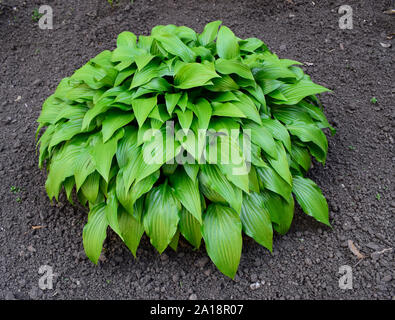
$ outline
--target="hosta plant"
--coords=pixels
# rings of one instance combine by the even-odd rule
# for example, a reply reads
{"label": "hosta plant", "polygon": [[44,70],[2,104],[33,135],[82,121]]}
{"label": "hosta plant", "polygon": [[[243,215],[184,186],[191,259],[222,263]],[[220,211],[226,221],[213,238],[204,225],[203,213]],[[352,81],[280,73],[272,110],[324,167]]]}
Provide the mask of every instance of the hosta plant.
{"label": "hosta plant", "polygon": [[150,36],[137,36],[130,32],[123,32],[118,36],[116,50],[102,52],[69,77],[61,80],[56,90],[43,104],[37,132],[46,127],[39,140],[39,166],[46,164],[48,175],[45,188],[51,200],[58,197],[62,187],[71,203],[75,194],[81,203],[90,208],[83,234],[83,245],[88,258],[97,264],[109,226],[120,237],[135,256],[144,231],[160,254],[169,246],[176,250],[180,234],[195,248],[199,248],[203,239],[208,254],[220,271],[232,279],[237,271],[242,249],[242,232],[271,251],[273,230],[284,235],[292,223],[295,199],[305,213],[329,226],[327,202],[316,184],[305,176],[311,164],[311,157],[324,164],[328,146],[323,127],[333,130],[326,119],[316,95],[329,90],[312,82],[295,61],[279,58],[258,38],[241,39],[219,21],[208,23],[200,35],[188,27],[171,25],[154,27]]}

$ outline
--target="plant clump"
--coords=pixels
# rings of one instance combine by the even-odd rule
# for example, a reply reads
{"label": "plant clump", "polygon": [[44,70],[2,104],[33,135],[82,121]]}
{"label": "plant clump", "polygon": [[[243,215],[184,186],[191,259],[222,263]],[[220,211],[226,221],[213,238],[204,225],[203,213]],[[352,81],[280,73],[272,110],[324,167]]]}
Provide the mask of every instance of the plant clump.
{"label": "plant clump", "polygon": [[312,82],[294,60],[280,59],[258,38],[241,39],[219,21],[208,23],[200,35],[189,27],[171,25],[154,27],[150,36],[137,36],[130,32],[123,32],[118,36],[116,49],[103,51],[69,77],[62,79],[56,90],[43,104],[37,133],[46,128],[39,140],[39,166],[46,164],[48,174],[45,187],[51,200],[58,197],[62,187],[68,199],[73,203],[73,189],[80,203],[89,207],[88,219],[83,231],[84,250],[91,261],[97,264],[109,226],[120,237],[135,256],[142,235],[146,233],[154,247],[161,253],[169,246],[175,250],[181,234],[194,248],[199,248],[203,238],[208,255],[220,271],[231,278],[235,276],[241,256],[243,232],[271,251],[273,231],[285,234],[292,223],[295,199],[305,213],[328,226],[328,205],[318,186],[306,176],[312,157],[324,165],[328,147],[327,139],[322,130],[327,127],[332,131],[316,95],[329,90]]}

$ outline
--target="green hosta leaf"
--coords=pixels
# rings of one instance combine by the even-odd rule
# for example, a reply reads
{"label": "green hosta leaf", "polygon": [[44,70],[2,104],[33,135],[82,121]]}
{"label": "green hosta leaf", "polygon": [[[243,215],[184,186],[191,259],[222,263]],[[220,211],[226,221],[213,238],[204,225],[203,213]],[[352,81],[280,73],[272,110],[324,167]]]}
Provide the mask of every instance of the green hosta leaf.
{"label": "green hosta leaf", "polygon": [[204,28],[203,32],[198,36],[199,40],[200,43],[204,46],[214,41],[217,36],[218,29],[222,22],[223,21],[214,21],[209,23],[204,27]]}
{"label": "green hosta leaf", "polygon": [[136,252],[142,236],[144,232],[143,224],[136,219],[122,208],[118,208],[118,221],[119,227],[121,231],[122,237],[126,245],[132,253],[135,258],[136,256]]}
{"label": "green hosta leaf", "polygon": [[311,165],[311,160],[310,155],[307,149],[305,148],[300,147],[294,144],[293,146],[292,144],[291,157],[292,159],[302,167],[305,171],[306,172],[308,171]]}
{"label": "green hosta leaf", "polygon": [[210,85],[206,85],[206,88],[211,91],[218,92],[226,92],[239,89],[239,85],[228,75],[225,75],[220,78],[213,78]]}
{"label": "green hosta leaf", "polygon": [[257,242],[268,249],[270,251],[272,251],[272,241],[273,233],[271,219],[269,213],[264,205],[264,200],[262,196],[258,193],[253,192],[249,195],[244,194],[242,207],[240,217],[244,233],[253,238]]}
{"label": "green hosta leaf", "polygon": [[280,142],[276,142],[277,154],[277,159],[268,158],[268,160],[273,169],[280,175],[280,177],[284,179],[288,184],[292,186],[292,177],[291,173],[289,169],[289,165],[284,147]]}
{"label": "green hosta leaf", "polygon": [[[233,185],[222,173],[216,165],[202,165],[199,175],[199,181],[201,185],[205,186],[208,190],[212,189],[216,193],[217,193],[230,204],[230,206],[236,210],[236,212],[240,212],[242,203],[242,190]],[[202,190],[206,197],[211,195]],[[214,201],[216,198],[211,198],[210,200]]]}
{"label": "green hosta leaf", "polygon": [[261,193],[264,203],[265,208],[268,210],[271,220],[273,223],[273,227],[278,233],[283,234],[287,233],[291,225],[293,219],[294,209],[294,200],[291,194],[289,198],[285,200],[277,194],[268,190],[261,191]]}
{"label": "green hosta leaf", "polygon": [[[50,162],[49,168],[49,172],[45,186],[49,197],[52,201],[53,196],[58,200],[58,195],[60,190],[61,184],[67,177],[74,175],[75,169],[79,164],[84,163],[86,152],[86,143],[82,137],[81,138],[66,142],[61,148],[54,153]],[[92,172],[94,171],[94,167],[91,167],[85,174],[83,180]],[[84,181],[79,182],[76,176],[77,189]]]}
{"label": "green hosta leaf", "polygon": [[80,119],[74,119],[57,125],[51,139],[49,146],[49,148],[51,148],[61,142],[69,140],[74,136],[82,132],[81,128],[82,124],[82,118],[78,118]]}
{"label": "green hosta leaf", "polygon": [[326,200],[318,186],[310,179],[299,176],[293,176],[293,187],[292,191],[294,194],[297,201],[300,205],[305,213],[313,217],[318,221],[330,226],[329,219],[329,215],[328,206]]}
{"label": "green hosta leaf", "polygon": [[170,247],[175,251],[177,251],[179,239],[180,233],[178,230],[175,235],[173,237],[170,243],[169,244]]}
{"label": "green hosta leaf", "polygon": [[96,172],[94,172],[87,177],[85,181],[81,186],[81,190],[87,200],[91,203],[95,203],[96,200],[98,195],[100,175]]}
{"label": "green hosta leaf", "polygon": [[257,81],[261,81],[265,79],[270,79],[275,80],[281,78],[294,78],[296,77],[294,73],[287,67],[283,66],[279,61],[275,62],[276,61],[265,61],[262,66],[253,70],[254,76]]}
{"label": "green hosta leaf", "polygon": [[187,241],[197,249],[200,247],[202,237],[201,230],[201,225],[197,219],[189,212],[183,207],[180,213],[180,217],[179,226],[180,231]]}
{"label": "green hosta leaf", "polygon": [[182,94],[180,93],[165,93],[166,107],[169,114],[170,115],[171,115],[178,102],[181,97]]}
{"label": "green hosta leaf", "polygon": [[212,109],[210,104],[206,99],[200,98],[196,103],[194,106],[193,111],[198,119],[198,123],[199,129],[207,129],[210,122],[211,117],[212,113]]}
{"label": "green hosta leaf", "polygon": [[229,59],[237,58],[239,54],[239,45],[237,39],[234,34],[228,27],[224,26],[222,26],[219,31],[218,34],[216,44],[218,54],[220,58]]}
{"label": "green hosta leaf", "polygon": [[182,169],[178,169],[174,175],[170,176],[170,180],[172,185],[174,189],[174,193],[176,197],[187,210],[201,223],[202,219],[202,212],[200,195],[198,181],[192,181],[185,171]]}
{"label": "green hosta leaf", "polygon": [[254,78],[249,67],[240,61],[236,59],[231,60],[223,59],[220,58],[215,61],[215,67],[217,71],[223,74],[236,74],[242,77],[247,79],[254,80]]}
{"label": "green hosta leaf", "polygon": [[106,209],[106,217],[109,225],[114,232],[115,232],[123,239],[122,233],[119,225],[118,216],[118,200],[116,196],[116,192],[115,188],[112,188],[108,193]]}
{"label": "green hosta leaf", "polygon": [[113,136],[114,132],[123,127],[129,123],[134,119],[134,114],[129,112],[124,112],[116,110],[112,110],[107,113],[107,114],[105,118],[102,123],[102,127],[103,141],[104,143],[108,140]]}
{"label": "green hosta leaf", "polygon": [[274,140],[273,137],[269,131],[264,127],[252,122],[249,122],[244,124],[243,128],[251,131],[251,141],[261,147],[268,155],[274,159],[277,159],[277,148]]}
{"label": "green hosta leaf", "polygon": [[136,43],[137,39],[136,35],[131,32],[127,31],[123,31],[125,32],[120,33],[117,38],[117,47],[129,47],[131,48],[136,47]]}
{"label": "green hosta leaf", "polygon": [[157,104],[157,96],[153,96],[155,97],[147,98],[141,98],[133,100],[132,99],[132,103],[134,114],[140,127],[141,127],[148,116],[153,109]]}
{"label": "green hosta leaf", "polygon": [[246,39],[241,41],[240,44],[240,50],[249,52],[253,53],[254,52],[258,49],[262,47],[265,47],[265,44],[260,39],[254,38],[248,38]]}
{"label": "green hosta leaf", "polygon": [[206,85],[210,80],[214,78],[219,77],[217,73],[205,65],[197,63],[189,63],[182,66],[175,74],[174,83],[177,88],[183,89],[187,89],[195,87]]}
{"label": "green hosta leaf", "polygon": [[185,62],[190,62],[194,61],[195,57],[195,55],[193,51],[186,45],[179,38],[173,34],[162,32],[164,33],[161,33],[153,34],[153,37],[158,41],[159,41],[165,50],[174,55],[178,56]]}
{"label": "green hosta leaf", "polygon": [[112,161],[117,149],[118,140],[122,138],[124,134],[124,129],[120,129],[111,139],[104,143],[102,141],[102,134],[98,135],[92,136],[92,140],[91,140],[89,148],[89,152],[96,165],[96,169],[101,175],[107,183],[109,180],[109,175]]}
{"label": "green hosta leaf", "polygon": [[289,153],[291,150],[291,142],[289,133],[285,126],[281,124],[278,120],[274,119],[270,119],[268,118],[266,119],[262,119],[262,124],[271,134],[276,139],[281,141]]}
{"label": "green hosta leaf", "polygon": [[[298,137],[301,141],[306,142],[312,142],[320,149],[312,155],[316,156],[317,161],[324,163],[326,156],[328,148],[328,143],[326,138],[323,132],[318,128],[314,125],[305,124],[301,123],[296,123],[291,125],[287,125],[288,131],[293,135]],[[311,152],[311,148],[309,146],[310,150]]]}
{"label": "green hosta leaf", "polygon": [[193,118],[193,112],[190,110],[185,110],[184,112],[181,110],[176,110],[175,113],[177,114],[178,118],[178,120],[182,128],[188,130],[192,122]]}
{"label": "green hosta leaf", "polygon": [[229,117],[233,117],[246,118],[246,115],[234,104],[230,102],[221,103],[217,102],[212,102],[213,111],[212,115],[216,116]]}
{"label": "green hosta leaf", "polygon": [[197,179],[197,175],[199,171],[199,165],[197,164],[192,164],[184,163],[183,166],[186,172],[192,181],[195,181]]}
{"label": "green hosta leaf", "polygon": [[261,119],[258,111],[253,101],[245,94],[238,92],[237,91],[236,95],[239,100],[240,101],[231,102],[237,107],[238,107],[247,118],[254,121],[255,122],[260,125],[261,123]]}
{"label": "green hosta leaf", "polygon": [[242,246],[242,234],[241,236],[242,226],[239,216],[231,208],[216,204],[211,204],[207,209],[203,217],[202,233],[206,246],[207,252],[211,259],[220,271],[229,277],[233,279],[236,273],[240,261]]}
{"label": "green hosta leaf", "polygon": [[266,167],[262,167],[256,168],[258,175],[259,180],[261,184],[261,189],[265,188],[274,192],[280,195],[288,202],[292,189],[290,185],[277,174],[277,172],[267,165]]}
{"label": "green hosta leaf", "polygon": [[164,251],[171,241],[177,230],[179,219],[179,214],[181,207],[178,201],[173,194],[169,186],[165,181],[165,183],[155,188],[147,195],[145,203],[146,208],[146,212],[143,219],[145,231],[150,238],[151,244],[161,253]]}
{"label": "green hosta leaf", "polygon": [[93,263],[97,264],[99,258],[101,253],[104,241],[106,237],[106,232],[108,225],[105,210],[106,207],[104,203],[99,203],[91,208],[88,218],[88,223],[84,226],[83,233],[83,243],[85,252],[88,257]]}
{"label": "green hosta leaf", "polygon": [[153,60],[143,68],[135,73],[133,77],[133,79],[130,88],[131,89],[147,84],[150,80],[159,76],[161,68],[160,68],[158,63],[154,60]]}
{"label": "green hosta leaf", "polygon": [[331,91],[324,87],[314,83],[309,79],[305,77],[305,78],[294,84],[285,84],[281,85],[278,89],[288,100],[283,104],[292,105],[296,104],[304,98],[311,95],[318,94],[324,92]]}

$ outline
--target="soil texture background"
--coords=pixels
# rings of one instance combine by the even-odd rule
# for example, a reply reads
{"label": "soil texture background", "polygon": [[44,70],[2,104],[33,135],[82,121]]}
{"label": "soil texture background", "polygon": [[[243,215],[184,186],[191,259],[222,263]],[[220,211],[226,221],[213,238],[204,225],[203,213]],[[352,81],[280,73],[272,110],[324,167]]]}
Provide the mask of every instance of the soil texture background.
{"label": "soil texture background", "polygon": [[[5,0],[0,7],[0,299],[395,299],[394,220],[395,207],[394,190],[394,53],[394,17],[382,13],[391,6],[391,1],[379,0],[350,1],[272,0],[196,0],[122,1],[114,9],[104,0],[9,1]],[[115,233],[109,232],[100,263],[95,267],[85,256],[82,243],[82,231],[87,219],[86,211],[67,202],[63,195],[58,204],[51,205],[45,191],[46,172],[39,170],[34,138],[42,103],[54,90],[61,79],[67,76],[103,50],[115,48],[117,34],[125,30],[146,36],[156,24],[186,25],[201,33],[205,24],[214,20],[221,20],[241,38],[259,37],[280,57],[301,61],[312,80],[334,91],[320,95],[329,121],[337,130],[337,135],[329,138],[329,151],[326,166],[315,164],[309,175],[322,189],[329,203],[332,229],[318,223],[297,208],[290,232],[285,236],[275,235],[272,254],[249,238],[244,238],[242,258],[234,281],[222,275],[209,260],[203,247],[195,252],[185,241],[181,241],[177,253],[168,248],[160,257],[144,235],[135,259]],[[53,30],[41,30],[32,19],[32,11],[44,3],[53,8]],[[338,7],[346,3],[353,8],[353,30],[340,30]],[[38,283],[40,278],[39,269],[42,265],[52,266],[55,276],[52,290],[40,290]],[[339,268],[345,265],[352,267],[353,289],[339,289]],[[364,257],[360,259],[349,249],[349,239]],[[377,103],[370,102],[375,96]]]}

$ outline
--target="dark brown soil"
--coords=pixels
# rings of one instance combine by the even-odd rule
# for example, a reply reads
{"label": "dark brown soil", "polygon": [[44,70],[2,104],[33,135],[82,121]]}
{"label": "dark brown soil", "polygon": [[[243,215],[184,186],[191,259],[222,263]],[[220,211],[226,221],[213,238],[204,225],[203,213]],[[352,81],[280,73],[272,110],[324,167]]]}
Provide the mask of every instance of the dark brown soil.
{"label": "dark brown soil", "polygon": [[[113,10],[105,0],[44,1],[52,6],[54,14],[54,30],[40,30],[32,18],[32,13],[43,1],[9,1],[0,15],[0,299],[178,299],[363,299],[395,299],[395,263],[393,250],[376,253],[394,246],[394,141],[393,137],[394,103],[394,45],[387,35],[394,32],[394,17],[381,13],[390,7],[390,0],[346,1],[354,10],[354,30],[341,30],[338,26],[338,9],[345,1],[292,0],[265,1],[251,0],[150,1],[136,0],[131,6],[124,0]],[[314,81],[331,88],[334,92],[322,95],[328,120],[337,128],[337,134],[329,139],[329,154],[326,166],[316,165],[310,175],[322,189],[329,202],[332,229],[322,226],[298,210],[290,232],[284,237],[275,236],[273,255],[249,239],[244,240],[242,260],[234,282],[222,275],[207,258],[204,248],[194,251],[186,244],[180,246],[178,252],[168,250],[160,257],[145,237],[141,242],[136,261],[121,241],[111,232],[105,243],[104,259],[96,267],[83,255],[82,230],[88,216],[81,208],[70,205],[62,198],[59,204],[52,207],[45,193],[45,172],[38,170],[34,138],[37,120],[43,100],[52,93],[58,82],[104,49],[114,49],[117,34],[127,29],[137,34],[147,34],[156,24],[171,24],[186,25],[200,32],[207,21],[221,20],[240,37],[259,37],[281,57],[307,62],[305,68]],[[38,286],[40,265],[51,265],[57,276],[52,290],[41,290]],[[353,290],[339,289],[339,267],[349,264],[353,271]],[[365,257],[361,262],[346,246],[351,239]],[[254,290],[249,285],[260,282],[260,287]],[[377,104],[369,102],[373,96],[377,98]],[[34,231],[31,226],[43,226]],[[393,45],[388,48],[380,43]]]}

